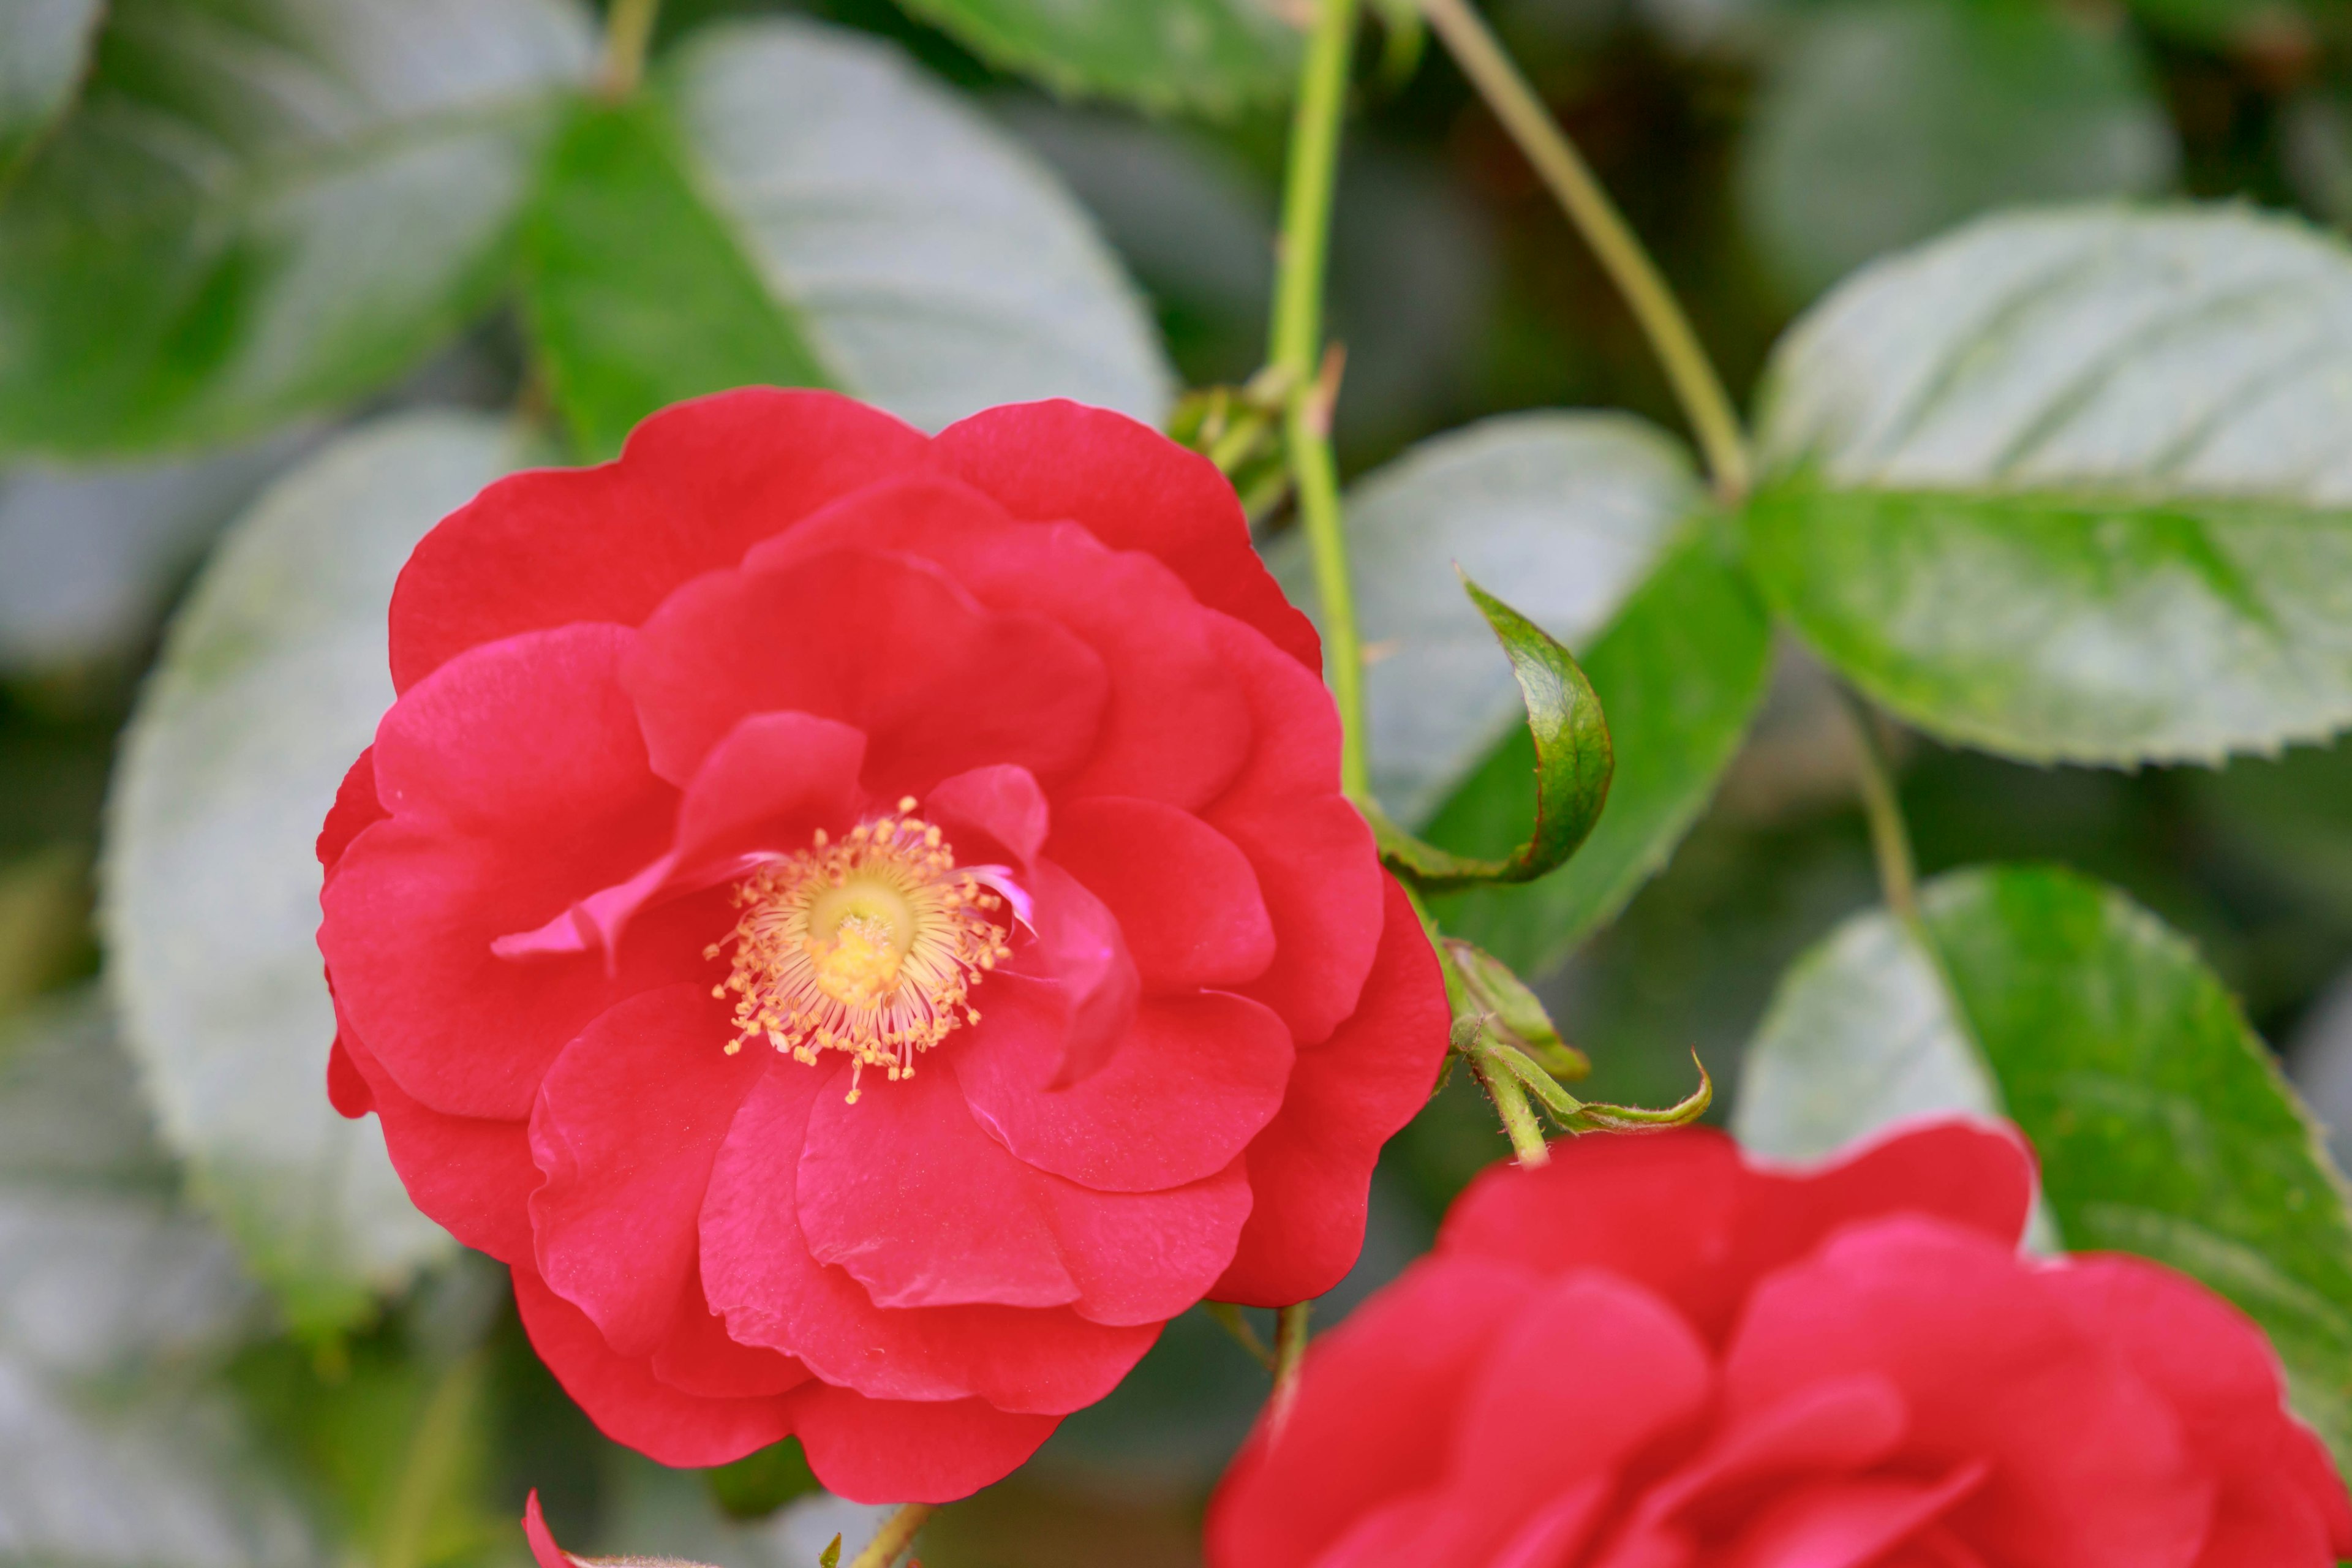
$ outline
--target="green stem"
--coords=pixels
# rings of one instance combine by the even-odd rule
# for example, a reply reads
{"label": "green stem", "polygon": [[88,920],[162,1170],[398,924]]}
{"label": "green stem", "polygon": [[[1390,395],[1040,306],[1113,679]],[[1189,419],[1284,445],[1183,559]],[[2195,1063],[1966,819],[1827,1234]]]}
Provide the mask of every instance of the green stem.
{"label": "green stem", "polygon": [[1244,1316],[1240,1306],[1231,1302],[1205,1300],[1201,1304],[1208,1316],[1224,1329],[1234,1341],[1270,1372],[1276,1371],[1276,1359],[1274,1352],[1264,1342]]}
{"label": "green stem", "polygon": [[458,1482],[465,1428],[473,1413],[481,1381],[482,1359],[478,1352],[453,1362],[438,1377],[410,1434],[386,1514],[387,1523],[375,1560],[381,1568],[417,1568],[426,1561],[427,1539],[433,1521]]}
{"label": "green stem", "polygon": [[924,1503],[908,1503],[904,1505],[886,1522],[881,1531],[854,1560],[850,1568],[892,1568],[911,1547],[917,1534],[935,1510],[935,1505]]}
{"label": "green stem", "polygon": [[1612,201],[1467,0],[1419,0],[1421,9],[1473,85],[1528,157],[1618,288],[1654,350],[1696,437],[1719,495],[1728,502],[1745,497],[1751,481],[1751,466],[1741,425],[1718,375],[1673,293]]}
{"label": "green stem", "polygon": [[1495,1106],[1518,1163],[1524,1168],[1536,1168],[1549,1163],[1549,1151],[1543,1130],[1522,1086],[1499,1066],[1487,1060],[1483,1051],[1469,1058],[1473,1068]]}
{"label": "green stem", "polygon": [[1906,822],[1885,746],[1879,713],[1858,695],[1846,691],[1847,712],[1856,742],[1856,784],[1868,826],[1884,899],[1890,911],[1916,931],[1920,926],[1916,865]]}
{"label": "green stem", "polygon": [[1303,1359],[1308,1342],[1308,1328],[1312,1304],[1309,1300],[1286,1305],[1277,1310],[1274,1359],[1274,1385],[1270,1400],[1269,1430],[1274,1438],[1278,1439],[1295,1406]]}
{"label": "green stem", "polygon": [[1323,342],[1322,312],[1332,201],[1359,0],[1320,0],[1303,64],[1289,145],[1270,345],[1270,363],[1284,375],[1286,435],[1297,492],[1299,521],[1307,540],[1321,610],[1328,678],[1342,726],[1341,784],[1359,802],[1370,800],[1364,733],[1363,666],[1328,428],[1330,410],[1318,374]]}
{"label": "green stem", "polygon": [[605,95],[614,100],[625,99],[635,92],[641,82],[648,48],[661,0],[610,0],[599,84]]}

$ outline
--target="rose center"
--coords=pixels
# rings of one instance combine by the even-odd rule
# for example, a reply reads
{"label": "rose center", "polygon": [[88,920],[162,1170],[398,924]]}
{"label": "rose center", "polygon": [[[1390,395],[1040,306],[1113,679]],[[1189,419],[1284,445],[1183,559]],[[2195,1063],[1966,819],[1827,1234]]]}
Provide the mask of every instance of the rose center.
{"label": "rose center", "polygon": [[841,1051],[853,1058],[852,1102],[865,1067],[881,1067],[892,1081],[912,1074],[917,1056],[981,1014],[969,1002],[971,989],[1010,951],[994,915],[1005,902],[970,868],[959,868],[940,828],[914,817],[911,797],[895,814],[860,824],[837,843],[819,829],[810,848],[770,861],[738,885],[733,897],[741,915],[728,939],[706,951],[712,959],[732,946],[730,972],[713,994],[734,994],[737,1037],[725,1047],[730,1055],[760,1037],[803,1063],[815,1064],[825,1051]]}

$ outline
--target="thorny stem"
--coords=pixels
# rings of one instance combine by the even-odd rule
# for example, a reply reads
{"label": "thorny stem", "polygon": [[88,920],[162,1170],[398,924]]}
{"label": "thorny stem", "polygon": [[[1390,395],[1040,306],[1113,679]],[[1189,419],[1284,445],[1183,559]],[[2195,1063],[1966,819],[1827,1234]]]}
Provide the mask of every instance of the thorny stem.
{"label": "thorny stem", "polygon": [[1750,462],[1740,423],[1718,375],[1677,301],[1619,210],[1467,0],[1418,0],[1422,11],[1465,73],[1539,174],[1620,290],[1658,356],[1700,446],[1720,498],[1732,502],[1745,496],[1751,481]]}
{"label": "thorny stem", "polygon": [[600,72],[600,89],[615,101],[634,94],[642,79],[648,47],[661,0],[612,0],[608,10],[604,58]]}
{"label": "thorny stem", "polygon": [[1370,800],[1364,733],[1363,666],[1329,434],[1328,392],[1318,375],[1323,346],[1322,310],[1332,200],[1359,0],[1320,0],[1304,60],[1289,144],[1270,344],[1270,362],[1283,378],[1286,435],[1296,484],[1300,524],[1307,540],[1322,616],[1327,672],[1342,727],[1341,784],[1359,802]]}
{"label": "thorny stem", "polygon": [[1495,1105],[1518,1163],[1524,1168],[1536,1168],[1549,1163],[1549,1155],[1543,1130],[1524,1088],[1509,1074],[1486,1059],[1483,1055],[1473,1054],[1469,1058],[1475,1073]]}
{"label": "thorny stem", "polygon": [[1854,693],[1845,692],[1847,711],[1856,741],[1856,784],[1867,822],[1883,894],[1889,911],[1915,931],[1920,926],[1916,868],[1908,834],[1885,746],[1881,718],[1874,708]]}
{"label": "thorny stem", "polygon": [[911,1546],[916,1536],[936,1509],[931,1503],[908,1503],[902,1506],[884,1525],[881,1531],[853,1562],[850,1568],[893,1568]]}

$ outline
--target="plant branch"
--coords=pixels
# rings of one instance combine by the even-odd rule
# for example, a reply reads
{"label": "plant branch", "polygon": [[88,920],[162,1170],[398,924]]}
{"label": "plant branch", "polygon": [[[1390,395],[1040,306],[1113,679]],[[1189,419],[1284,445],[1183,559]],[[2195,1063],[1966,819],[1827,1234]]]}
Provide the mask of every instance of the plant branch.
{"label": "plant branch", "polygon": [[908,1503],[902,1506],[884,1525],[881,1531],[860,1552],[851,1564],[851,1568],[892,1568],[910,1548],[918,1533],[935,1510],[935,1505],[924,1503]]}
{"label": "plant branch", "polygon": [[1529,160],[1617,286],[1657,354],[1696,437],[1719,495],[1728,502],[1745,497],[1752,477],[1745,435],[1718,374],[1671,290],[1613,202],[1467,0],[1418,0],[1423,13],[1474,86]]}
{"label": "plant branch", "polygon": [[1221,1326],[1244,1350],[1271,1373],[1276,1369],[1276,1360],[1274,1351],[1268,1347],[1244,1316],[1239,1306],[1231,1302],[1205,1300],[1201,1304],[1208,1316]]}
{"label": "plant branch", "polygon": [[1364,733],[1363,666],[1329,434],[1329,393],[1318,374],[1323,350],[1323,303],[1331,210],[1359,0],[1320,0],[1304,59],[1289,143],[1275,302],[1270,330],[1270,363],[1283,380],[1286,441],[1297,489],[1299,521],[1307,540],[1321,610],[1327,673],[1342,726],[1341,785],[1359,802],[1370,800]]}
{"label": "plant branch", "polygon": [[1920,927],[1916,864],[1885,743],[1882,719],[1875,709],[1850,690],[1843,693],[1856,744],[1858,793],[1865,815],[1884,898],[1890,911],[1912,929]]}
{"label": "plant branch", "polygon": [[611,0],[607,15],[604,58],[600,69],[599,86],[605,96],[617,100],[632,96],[641,82],[648,48],[661,0]]}
{"label": "plant branch", "polygon": [[1295,1406],[1301,1366],[1307,1343],[1312,1301],[1301,1301],[1283,1307],[1277,1312],[1274,1360],[1275,1383],[1270,1399],[1269,1427],[1270,1440],[1278,1441]]}

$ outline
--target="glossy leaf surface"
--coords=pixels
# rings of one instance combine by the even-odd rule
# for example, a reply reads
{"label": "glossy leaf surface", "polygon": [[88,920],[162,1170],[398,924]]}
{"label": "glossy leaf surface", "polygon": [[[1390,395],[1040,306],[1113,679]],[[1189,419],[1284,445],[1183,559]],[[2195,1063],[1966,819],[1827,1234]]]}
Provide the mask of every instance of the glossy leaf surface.
{"label": "glossy leaf surface", "polygon": [[95,70],[71,122],[31,161],[0,211],[0,447],[90,454],[224,439],[355,397],[416,364],[486,307],[505,275],[514,223],[561,89],[583,75],[592,51],[584,16],[567,0],[267,0],[231,8],[191,0],[117,0],[100,39]]}
{"label": "glossy leaf surface", "polygon": [[2201,759],[2323,736],[2352,723],[2352,384],[2340,372],[2352,345],[2352,253],[2297,223],[2238,209],[2083,210],[1992,219],[1864,271],[1792,330],[1770,370],[1761,431],[1769,479],[1747,512],[1751,561],[1776,603],[1848,679],[1895,712],[1939,737],[2029,760],[2118,763]]}
{"label": "glossy leaf surface", "polygon": [[1283,95],[1289,87],[1300,42],[1265,0],[901,0],[909,11],[940,26],[991,63],[1029,76],[1061,94],[1109,96],[1159,110],[1188,110],[1221,116]]}

